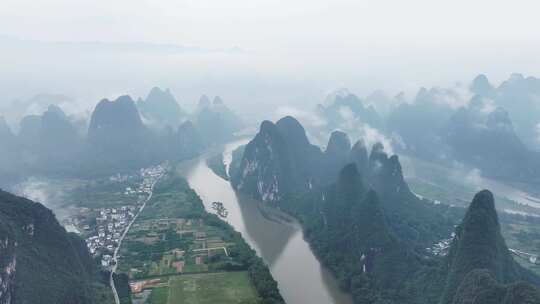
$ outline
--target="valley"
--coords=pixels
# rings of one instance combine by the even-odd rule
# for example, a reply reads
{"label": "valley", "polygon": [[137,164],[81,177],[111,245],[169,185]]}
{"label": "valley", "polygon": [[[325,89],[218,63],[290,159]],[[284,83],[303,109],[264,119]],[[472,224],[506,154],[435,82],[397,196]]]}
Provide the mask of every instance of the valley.
{"label": "valley", "polygon": [[[181,174],[185,164],[181,162],[176,170],[176,164],[165,164],[140,170],[132,174],[119,174],[104,178],[90,180],[32,179],[32,183],[21,183],[14,188],[22,193],[38,195],[55,210],[71,210],[62,219],[62,224],[86,239],[88,250],[104,271],[111,271],[111,284],[117,303],[137,303],[150,303],[166,304],[200,299],[204,303],[239,303],[260,303],[262,295],[266,299],[275,299],[275,303],[281,303],[280,296],[266,267],[245,242],[242,237],[215,215],[208,214],[198,196],[184,180]],[[129,277],[129,286],[118,286],[117,280],[113,285],[112,271]]]}
{"label": "valley", "polygon": [[484,189],[490,189],[496,197],[503,234],[517,261],[523,266],[540,275],[540,263],[536,260],[540,255],[540,229],[538,225],[540,221],[540,206],[537,202],[538,198],[532,193],[528,193],[509,184],[483,177],[477,172],[460,168],[450,168],[417,159],[413,157],[401,156],[406,179],[414,193],[437,203],[466,207],[470,198],[478,191]]}
{"label": "valley", "polygon": [[[281,212],[234,191],[221,172],[228,172],[234,150],[248,142],[241,139],[210,150],[200,157],[182,162],[168,169],[180,178],[185,178],[188,184],[178,181],[175,189],[165,189],[158,183],[159,189],[129,230],[118,253],[118,272],[128,274],[134,303],[174,303],[172,299],[205,298],[199,291],[217,288],[216,294],[226,294],[256,302],[257,294],[246,271],[225,272],[217,270],[221,257],[228,257],[227,248],[236,244],[224,240],[224,230],[209,226],[202,221],[191,219],[190,210],[179,207],[190,203],[185,196],[190,186],[200,197],[207,212],[218,213],[213,202],[220,201],[227,212],[226,221],[236,230],[268,265],[273,277],[277,280],[280,291],[287,303],[302,303],[307,297],[314,303],[352,303],[350,297],[341,290],[333,274],[320,263],[309,247],[296,220]],[[62,217],[62,223],[86,238],[90,251],[100,262],[105,269],[116,266],[114,254],[125,227],[133,218],[150,192],[150,187],[166,169],[162,166],[142,170],[136,174],[124,174],[96,180],[42,180],[35,178],[14,187],[22,193],[37,195],[49,202],[54,210],[70,210],[70,214]],[[465,207],[468,196],[478,189],[459,181],[467,180],[460,176],[453,179],[446,178],[449,169],[402,156],[404,172],[415,172],[405,177],[414,193],[438,203]],[[502,231],[518,262],[535,272],[540,273],[535,257],[540,253],[540,231],[535,220],[501,212]],[[517,204],[506,196],[517,192],[502,192],[501,196],[496,192],[499,208],[533,214],[540,213],[535,207]],[[216,159],[221,161],[220,170],[218,175],[209,167],[216,164]],[[217,284],[215,280],[231,282],[229,286]],[[213,164],[205,160],[212,154]],[[216,299],[209,295],[207,304]],[[299,281],[304,286],[298,294]],[[503,190],[512,188],[504,186]]]}
{"label": "valley", "polygon": [[[353,303],[351,297],[341,290],[336,280],[329,270],[320,263],[305,240],[300,226],[294,219],[280,211],[265,205],[244,195],[235,192],[228,182],[214,173],[208,166],[204,156],[179,167],[180,173],[184,175],[189,184],[200,196],[208,212],[216,212],[212,207],[212,202],[220,200],[229,213],[225,220],[232,225],[257,252],[268,265],[273,277],[278,283],[279,290],[286,302],[290,304],[313,303],[324,304],[328,303],[345,304]],[[246,139],[225,144],[223,155],[227,169],[234,150],[246,143]],[[215,155],[215,150],[208,155]]]}
{"label": "valley", "polygon": [[538,52],[539,2],[485,1],[286,1],[129,1],[9,0],[0,12],[1,83],[0,90],[0,304],[540,304],[540,85]]}

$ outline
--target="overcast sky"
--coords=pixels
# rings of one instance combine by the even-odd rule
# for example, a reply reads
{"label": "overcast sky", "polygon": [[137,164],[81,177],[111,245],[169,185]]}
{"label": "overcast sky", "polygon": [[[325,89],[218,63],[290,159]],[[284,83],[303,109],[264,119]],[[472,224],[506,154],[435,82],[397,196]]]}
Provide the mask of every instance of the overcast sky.
{"label": "overcast sky", "polygon": [[[26,45],[4,52],[0,62],[0,81],[6,85],[0,92],[6,99],[34,94],[43,90],[74,95],[80,99],[94,99],[100,96],[127,93],[140,96],[153,85],[170,86],[191,103],[202,93],[219,94],[244,103],[257,98],[266,103],[295,100],[324,98],[323,93],[344,85],[361,94],[381,88],[394,93],[401,90],[414,91],[418,86],[445,85],[458,81],[468,81],[478,73],[485,73],[497,83],[513,72],[539,76],[540,66],[539,51],[540,5],[531,0],[498,1],[476,0],[455,0],[451,1],[423,0],[394,1],[296,0],[65,0],[3,0],[0,10],[0,35],[5,39],[37,40],[46,43],[54,42],[155,43],[197,47],[215,52],[200,54],[145,54],[144,58],[113,54],[67,49],[62,45],[34,52]],[[242,52],[220,52],[238,47]]]}
{"label": "overcast sky", "polygon": [[503,1],[485,0],[455,0],[451,1],[421,0],[396,1],[384,0],[371,1],[317,0],[290,0],[286,1],[266,0],[151,0],[3,0],[0,18],[0,28],[3,34],[27,39],[85,41],[90,40],[113,41],[139,41],[193,45],[210,48],[220,48],[226,46],[240,46],[247,49],[288,51],[309,48],[316,46],[330,49],[369,46],[374,44],[391,45],[405,44],[422,46],[458,43],[462,45],[481,42],[531,42],[538,39],[538,5],[532,0]]}

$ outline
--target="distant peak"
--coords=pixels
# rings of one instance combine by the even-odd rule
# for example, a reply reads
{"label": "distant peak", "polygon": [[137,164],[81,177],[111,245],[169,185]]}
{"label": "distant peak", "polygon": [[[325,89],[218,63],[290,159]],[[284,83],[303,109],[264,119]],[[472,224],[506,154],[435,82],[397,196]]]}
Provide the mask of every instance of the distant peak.
{"label": "distant peak", "polygon": [[161,90],[162,89],[156,86],[152,88],[150,92],[150,94],[156,94],[164,92],[165,91]]}
{"label": "distant peak", "polygon": [[276,125],[283,136],[290,139],[296,144],[308,144],[309,142],[307,138],[305,130],[298,120],[291,116],[286,116],[276,121]]}
{"label": "distant peak", "polygon": [[328,94],[323,103],[324,106],[328,106],[332,104],[339,98],[345,98],[350,95],[351,95],[351,92],[346,88],[340,88],[338,89],[337,89]]}
{"label": "distant peak", "polygon": [[136,105],[132,98],[128,95],[124,95],[111,102],[109,99],[102,99],[97,105],[92,115],[90,126],[90,129],[96,128],[104,122],[116,124],[117,123],[126,123],[127,120],[134,121],[138,124],[142,125]]}
{"label": "distant peak", "polygon": [[332,132],[326,149],[327,153],[346,153],[350,151],[351,147],[351,143],[349,138],[347,134],[344,132],[337,130]]}
{"label": "distant peak", "polygon": [[352,148],[352,150],[366,150],[367,148],[365,143],[363,139],[360,139],[356,141]]}
{"label": "distant peak", "polygon": [[60,112],[64,113],[63,112],[61,108],[58,106],[54,104],[52,104],[48,106],[47,111],[51,111]]}
{"label": "distant peak", "polygon": [[487,190],[482,190],[475,195],[470,207],[471,210],[482,209],[493,211],[495,210],[495,206],[494,197],[491,191]]}
{"label": "distant peak", "polygon": [[163,89],[160,88],[156,86],[151,89],[146,99],[147,101],[156,99],[154,100],[169,99],[174,99],[174,95],[173,97],[172,94],[169,88]]}
{"label": "distant peak", "polygon": [[204,94],[200,97],[198,104],[199,107],[202,108],[206,108],[210,106],[211,104],[211,102],[208,96]]}
{"label": "distant peak", "polygon": [[123,96],[119,96],[114,102],[118,103],[127,104],[134,104],[134,100],[128,95],[121,95]]}
{"label": "distant peak", "polygon": [[62,118],[66,118],[66,114],[65,113],[59,106],[52,104],[48,106],[48,107],[44,114],[45,115],[56,115]]}
{"label": "distant peak", "polygon": [[474,78],[473,83],[486,84],[487,84],[490,82],[485,74],[479,74]]}
{"label": "distant peak", "polygon": [[274,123],[270,121],[266,120],[265,120],[261,123],[260,128],[260,132],[262,133],[269,132],[269,131],[274,129],[275,127]]}
{"label": "distant peak", "polygon": [[220,105],[224,104],[224,103],[220,96],[215,96],[213,100],[213,104],[216,105]]}
{"label": "distant peak", "polygon": [[482,74],[481,74],[476,77],[475,78],[470,86],[470,89],[473,93],[478,94],[485,96],[489,96],[493,93],[494,89],[486,75]]}
{"label": "distant peak", "polygon": [[430,93],[428,91],[427,88],[423,87],[421,87],[417,93],[416,98],[416,100],[420,100],[424,98],[424,97]]}
{"label": "distant peak", "polygon": [[276,124],[279,128],[288,132],[298,132],[305,133],[305,131],[303,127],[297,119],[291,116],[285,116],[277,121]]}
{"label": "distant peak", "polygon": [[293,131],[305,133],[304,126],[303,128],[299,121],[295,118],[291,116],[285,116],[276,122],[276,126],[280,127],[280,129],[282,128],[285,130],[289,131]]}

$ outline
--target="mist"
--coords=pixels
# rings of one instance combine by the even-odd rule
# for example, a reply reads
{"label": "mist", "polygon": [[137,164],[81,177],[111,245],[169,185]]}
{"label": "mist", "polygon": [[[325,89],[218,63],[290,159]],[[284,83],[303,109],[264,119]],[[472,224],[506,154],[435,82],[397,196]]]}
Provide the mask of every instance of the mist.
{"label": "mist", "polygon": [[[128,94],[135,98],[146,94],[154,86],[171,88],[182,107],[193,108],[201,94],[220,95],[244,117],[260,119],[263,113],[282,105],[309,107],[322,102],[329,92],[344,86],[363,97],[380,88],[392,96],[404,90],[410,97],[422,86],[452,87],[457,81],[467,82],[479,73],[486,73],[496,84],[515,72],[534,75],[540,68],[537,18],[523,5],[482,1],[464,5],[425,2],[418,0],[406,3],[387,1],[377,3],[342,1],[297,1],[284,3],[266,0],[252,2],[237,0],[218,5],[209,1],[116,1],[115,4],[85,1],[76,4],[63,0],[54,0],[42,4],[29,1],[9,1],[0,12],[0,44],[2,51],[0,58],[0,105],[44,93],[65,95],[75,100],[82,112],[91,110],[99,100]],[[482,23],[477,22],[477,15],[483,15]]]}

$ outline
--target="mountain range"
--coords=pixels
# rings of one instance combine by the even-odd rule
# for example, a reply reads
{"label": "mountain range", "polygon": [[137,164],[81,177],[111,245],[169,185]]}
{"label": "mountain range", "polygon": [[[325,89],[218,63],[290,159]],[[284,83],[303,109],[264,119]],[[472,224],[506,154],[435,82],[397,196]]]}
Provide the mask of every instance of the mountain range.
{"label": "mountain range", "polygon": [[151,90],[146,99],[141,99],[136,103],[129,95],[121,96],[114,100],[103,99],[96,105],[89,120],[87,130],[80,132],[81,123],[66,115],[59,106],[52,104],[41,114],[24,116],[19,123],[19,131],[14,133],[4,119],[0,119],[0,141],[2,141],[0,163],[1,183],[6,184],[29,174],[39,174],[59,176],[88,176],[115,173],[135,169],[167,160],[177,160],[195,156],[207,146],[230,139],[233,133],[242,127],[240,120],[224,103],[219,96],[191,115],[182,110],[169,89],[163,90],[156,87]]}
{"label": "mountain range", "polygon": [[[451,166],[458,162],[463,164],[467,167],[480,169],[483,175],[505,181],[534,184],[540,181],[540,132],[540,79],[514,74],[497,87],[493,86],[485,75],[478,75],[467,88],[457,86],[449,88],[421,88],[412,101],[405,100],[401,94],[393,99],[394,106],[388,111],[388,99],[380,94],[362,100],[345,90],[329,96],[324,106],[319,105],[315,111],[325,121],[324,128],[327,133],[337,128],[357,136],[357,130],[368,128],[376,130],[390,141],[398,152]],[[378,113],[375,102],[382,102],[381,108],[387,115],[383,116]]]}
{"label": "mountain range", "polygon": [[153,87],[146,98],[137,100],[137,106],[143,118],[147,121],[149,125],[161,128],[168,126],[174,128],[178,127],[181,122],[186,119],[187,113],[182,109],[169,89],[163,90],[157,87]]}
{"label": "mountain range", "polygon": [[[512,303],[537,303],[540,298],[535,286],[540,282],[538,278],[514,262],[501,234],[492,194],[488,190],[476,194],[460,225],[458,220],[463,214],[460,209],[433,203],[419,198],[411,192],[404,179],[398,156],[388,156],[381,144],[374,144],[370,153],[361,140],[352,146],[346,134],[338,131],[332,133],[325,151],[309,143],[302,126],[292,117],[285,117],[274,123],[267,121],[262,123],[258,134],[246,145],[242,155],[232,160],[230,176],[233,186],[238,190],[292,214],[301,221],[307,239],[318,256],[336,275],[344,289],[350,291],[356,303],[492,303],[488,302],[476,302],[475,298],[491,297],[495,294],[521,300]],[[454,237],[447,256],[437,256],[425,249],[453,232]],[[477,281],[488,284],[481,288],[471,289]],[[533,302],[525,302],[528,297]]]}

